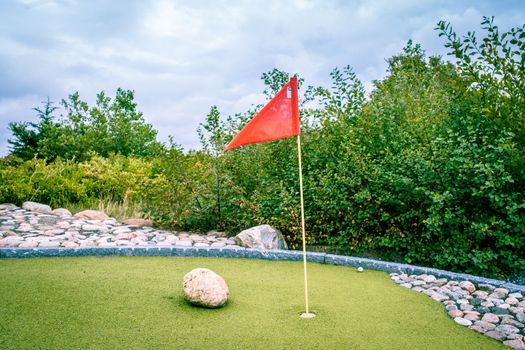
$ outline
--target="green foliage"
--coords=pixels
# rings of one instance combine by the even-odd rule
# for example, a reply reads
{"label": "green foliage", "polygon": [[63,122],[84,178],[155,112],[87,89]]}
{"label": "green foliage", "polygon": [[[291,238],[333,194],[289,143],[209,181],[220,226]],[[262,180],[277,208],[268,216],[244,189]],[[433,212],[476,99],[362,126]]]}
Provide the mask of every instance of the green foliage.
{"label": "green foliage", "polygon": [[145,123],[142,113],[137,111],[133,91],[118,88],[114,99],[107,97],[104,92],[98,93],[95,107],[91,107],[85,102],[81,100],[78,93],[71,94],[67,100],[62,100],[61,104],[65,111],[65,115],[58,119],[53,113],[57,110],[49,100],[45,102],[43,109],[35,108],[39,116],[39,123],[12,123],[9,125],[14,137],[8,141],[12,148],[12,154],[26,160],[35,157],[53,160],[59,157],[66,159],[84,160],[88,159],[94,154],[104,157],[114,154],[121,154],[127,156],[152,156],[159,155],[163,149],[162,145],[156,141],[156,132],[150,124]]}
{"label": "green foliage", "polygon": [[450,55],[455,56],[457,60],[456,64],[459,72],[471,82],[470,88],[476,97],[476,103],[473,107],[480,114],[513,132],[519,137],[521,143],[525,142],[525,82],[523,78],[525,74],[525,24],[520,27],[516,27],[507,32],[500,33],[498,26],[494,24],[494,17],[484,17],[480,27],[487,33],[485,37],[478,39],[475,32],[469,32],[464,36],[457,35],[449,23],[441,20],[436,28],[439,32],[439,36],[444,36],[447,40],[444,46],[451,49]]}

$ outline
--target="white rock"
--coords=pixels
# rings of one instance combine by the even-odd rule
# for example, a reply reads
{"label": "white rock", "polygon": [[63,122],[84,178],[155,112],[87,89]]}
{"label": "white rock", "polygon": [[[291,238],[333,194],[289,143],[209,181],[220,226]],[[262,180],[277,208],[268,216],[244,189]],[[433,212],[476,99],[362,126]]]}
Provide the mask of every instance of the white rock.
{"label": "white rock", "polygon": [[34,248],[38,246],[38,242],[36,241],[27,241],[20,243],[18,247],[21,248]]}
{"label": "white rock", "polygon": [[175,245],[180,246],[193,246],[193,241],[187,239],[183,239],[178,241],[177,242],[176,240]]}
{"label": "white rock", "polygon": [[223,278],[211,270],[203,268],[197,268],[186,274],[183,279],[183,288],[184,298],[191,303],[197,305],[212,308],[222,307],[227,301],[229,294],[229,290],[227,285]]}
{"label": "white rock", "polygon": [[27,201],[23,203],[22,208],[28,210],[40,213],[44,213],[46,214],[51,213],[52,209],[50,206],[35,202]]}
{"label": "white rock", "polygon": [[82,224],[82,229],[88,231],[106,231],[107,229],[107,227],[105,226],[89,224],[84,224],[83,226]]}
{"label": "white rock", "polygon": [[39,243],[39,247],[58,247],[60,246],[60,242],[58,241],[42,241]]}
{"label": "white rock", "polygon": [[435,276],[431,275],[424,275],[424,277],[420,279],[422,280],[426,283],[431,283],[436,281],[438,279]]}
{"label": "white rock", "polygon": [[467,327],[472,325],[472,321],[466,319],[461,317],[457,317],[453,319],[455,320],[454,321],[459,324],[463,326],[467,326]]}
{"label": "white rock", "polygon": [[450,298],[446,295],[442,294],[438,292],[435,293],[431,295],[432,299],[436,300],[437,301],[441,302],[449,299]]}

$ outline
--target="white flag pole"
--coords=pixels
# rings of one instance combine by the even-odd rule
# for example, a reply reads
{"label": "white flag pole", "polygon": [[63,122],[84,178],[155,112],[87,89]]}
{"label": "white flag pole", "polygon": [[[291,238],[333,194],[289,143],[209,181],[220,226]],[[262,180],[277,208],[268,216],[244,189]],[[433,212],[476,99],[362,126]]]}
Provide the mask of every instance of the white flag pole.
{"label": "white flag pole", "polygon": [[305,312],[301,314],[301,318],[311,318],[315,317],[315,314],[309,312],[308,289],[307,266],[306,246],[305,225],[304,209],[303,188],[302,170],[301,153],[301,146],[300,135],[298,135],[297,138],[298,155],[299,173],[300,193],[301,215],[302,242],[303,248],[303,256],[304,278],[305,307]]}

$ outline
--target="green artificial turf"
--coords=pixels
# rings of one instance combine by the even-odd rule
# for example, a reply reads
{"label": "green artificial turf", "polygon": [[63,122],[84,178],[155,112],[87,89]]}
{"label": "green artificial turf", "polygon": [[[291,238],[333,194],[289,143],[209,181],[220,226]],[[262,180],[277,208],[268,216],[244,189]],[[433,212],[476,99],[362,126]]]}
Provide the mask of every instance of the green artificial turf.
{"label": "green artificial turf", "polygon": [[[360,274],[354,268],[309,264],[309,277],[311,309],[317,313],[317,319],[303,320],[298,316],[304,308],[302,263],[235,259],[143,257],[90,258],[55,258],[0,260],[0,349],[477,349],[492,349],[505,348],[500,343],[454,323],[446,314],[442,305],[426,296],[395,285],[386,273],[366,270]],[[182,299],[181,292],[183,275],[195,267],[210,268],[224,277],[230,287],[230,299],[224,308],[211,310],[191,306]]]}

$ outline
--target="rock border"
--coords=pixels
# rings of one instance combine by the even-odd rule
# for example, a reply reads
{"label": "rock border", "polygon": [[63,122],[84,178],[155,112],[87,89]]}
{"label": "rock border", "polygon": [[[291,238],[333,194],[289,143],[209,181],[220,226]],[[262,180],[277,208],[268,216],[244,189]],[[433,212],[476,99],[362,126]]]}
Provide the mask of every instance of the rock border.
{"label": "rock border", "polygon": [[[0,258],[70,257],[101,256],[165,256],[188,257],[246,258],[268,260],[301,261],[303,257],[302,251],[288,250],[267,250],[240,248],[185,247],[124,246],[120,247],[85,247],[63,248],[0,248]],[[441,278],[459,281],[469,281],[476,284],[488,284],[498,287],[507,289],[512,292],[518,292],[525,293],[525,286],[494,279],[487,278],[461,273],[450,272],[445,270],[364,258],[323,253],[307,252],[307,262],[353,267],[358,267],[390,273],[397,273],[411,275],[429,274]]]}

